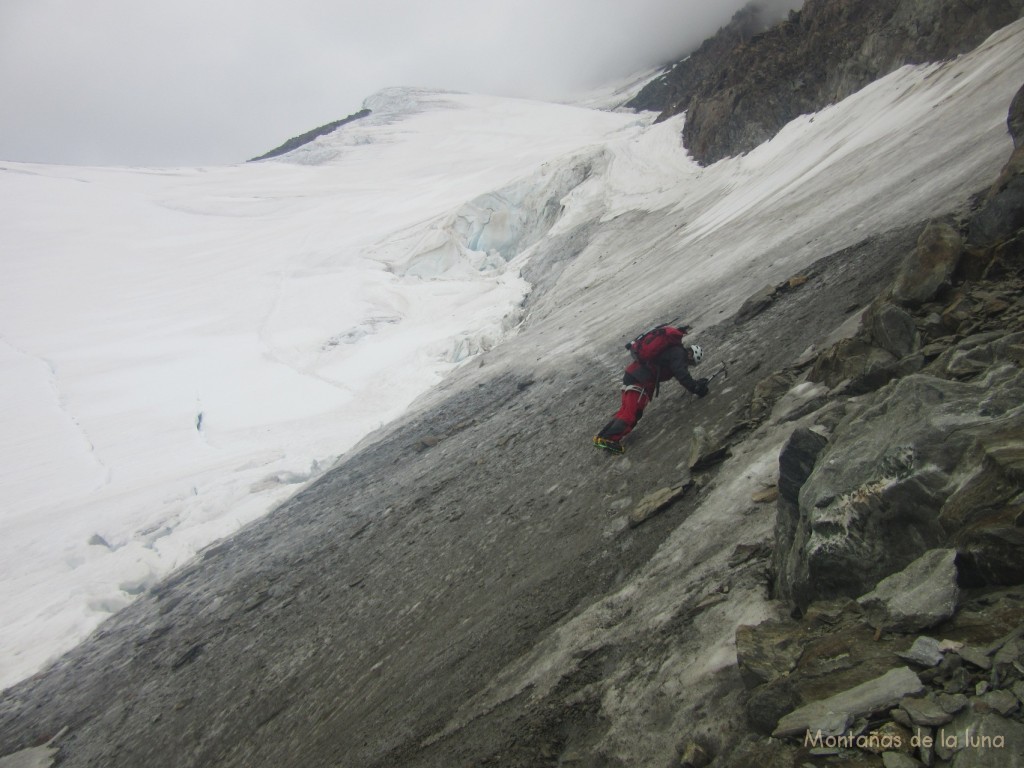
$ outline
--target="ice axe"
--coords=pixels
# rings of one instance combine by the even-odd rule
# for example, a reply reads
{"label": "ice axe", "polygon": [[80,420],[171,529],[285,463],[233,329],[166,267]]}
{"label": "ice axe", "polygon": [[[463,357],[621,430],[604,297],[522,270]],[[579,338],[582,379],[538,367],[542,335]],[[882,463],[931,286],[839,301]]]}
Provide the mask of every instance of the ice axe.
{"label": "ice axe", "polygon": [[723,362],[718,370],[706,379],[706,383],[710,384],[710,382],[723,373],[727,376],[727,371],[725,363]]}

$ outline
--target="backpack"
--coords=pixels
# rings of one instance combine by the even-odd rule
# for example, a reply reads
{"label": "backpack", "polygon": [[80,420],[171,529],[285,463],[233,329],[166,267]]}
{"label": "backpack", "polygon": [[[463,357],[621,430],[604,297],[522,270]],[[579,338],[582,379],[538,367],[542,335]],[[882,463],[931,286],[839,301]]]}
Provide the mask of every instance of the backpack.
{"label": "backpack", "polygon": [[688,326],[678,327],[671,326],[666,323],[640,334],[632,341],[626,344],[626,349],[629,350],[634,360],[643,364],[653,363],[665,350],[674,345],[681,345],[682,339],[687,334]]}

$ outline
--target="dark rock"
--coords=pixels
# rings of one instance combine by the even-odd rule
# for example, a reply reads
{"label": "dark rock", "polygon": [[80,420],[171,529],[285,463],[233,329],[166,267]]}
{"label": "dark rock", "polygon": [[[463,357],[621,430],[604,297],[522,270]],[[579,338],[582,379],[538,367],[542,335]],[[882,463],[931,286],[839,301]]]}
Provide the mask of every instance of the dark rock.
{"label": "dark rock", "polygon": [[1008,115],[1007,122],[1008,130],[1013,140],[1015,149],[1018,149],[1024,145],[1024,85],[1018,91],[1011,102]]}
{"label": "dark rock", "polygon": [[971,677],[966,669],[960,668],[955,671],[943,685],[944,692],[948,694],[961,694],[969,689],[971,685]]}
{"label": "dark rock", "polygon": [[973,247],[992,246],[1015,235],[1024,225],[1024,175],[1017,166],[1024,163],[1024,155],[1018,149],[1003,175],[997,183],[994,194],[987,202],[971,219],[968,226],[968,244]]}
{"label": "dark rock", "polygon": [[760,686],[752,692],[745,706],[746,713],[748,722],[754,730],[763,735],[770,735],[782,717],[792,711],[799,706],[800,700],[789,681],[783,677],[768,684]]}
{"label": "dark rock", "polygon": [[914,319],[904,310],[891,303],[885,302],[869,311],[864,319],[872,340],[876,345],[898,358],[903,358],[915,350],[920,345],[920,339]]}
{"label": "dark rock", "polygon": [[906,306],[918,306],[933,299],[940,290],[948,284],[957,267],[963,247],[961,236],[951,225],[940,222],[932,222],[922,231],[915,249],[904,262],[892,288],[892,300]]}
{"label": "dark rock", "polygon": [[659,119],[686,112],[683,134],[686,147],[702,165],[751,150],[801,114],[812,113],[851,94],[876,79],[906,64],[941,60],[972,49],[994,31],[1018,19],[1021,11],[1021,0],[990,2],[968,8],[956,0],[882,0],[864,6],[841,2],[813,2],[764,33],[759,27],[764,21],[750,5],[712,39],[640,93],[628,106],[643,109],[662,109]]}
{"label": "dark rock", "polygon": [[[1007,524],[1006,518],[988,518],[954,536],[953,543],[962,550],[961,563],[972,584],[1001,585],[1024,584],[1024,563],[1021,559],[1021,554],[1024,550],[1024,529]],[[1017,516],[1021,508],[1006,508],[1010,516]]]}
{"label": "dark rock", "polygon": [[750,4],[737,11],[728,24],[719,29],[715,35],[704,41],[693,54],[676,63],[665,74],[646,85],[626,106],[638,110],[662,112],[660,119],[685,111],[693,94],[702,82],[716,77],[719,71],[726,68],[737,46],[746,45],[757,35],[762,34],[771,27],[775,19],[764,14],[763,8]]}
{"label": "dark rock", "polygon": [[1024,543],[1024,530],[1018,524],[1023,507],[1013,501],[1024,491],[1024,415],[1019,414],[1004,421],[1004,426],[980,437],[975,446],[965,457],[958,475],[966,477],[942,507],[939,517],[941,525],[951,533],[951,541],[960,551],[961,570],[968,584],[978,585],[993,584],[1007,585],[1024,583],[1024,563],[1019,556]]}
{"label": "dark rock", "polygon": [[[1024,401],[1024,372],[1003,366],[977,382],[953,382],[919,374],[900,379],[874,396],[866,407],[843,421],[799,492],[799,511],[780,511],[775,552],[776,595],[804,605],[822,597],[844,595],[856,598],[872,590],[879,580],[901,570],[928,550],[948,545],[949,533],[937,514],[955,488],[952,476],[970,476],[970,468],[962,466],[963,457],[980,436],[992,430],[992,419],[1010,413]],[[786,497],[784,478],[779,478],[782,495]]]}
{"label": "dark rock", "polygon": [[732,554],[729,559],[728,564],[730,568],[735,568],[751,560],[766,557],[770,554],[770,548],[764,543],[756,544],[740,544],[735,547]]}
{"label": "dark rock", "polygon": [[720,463],[730,457],[731,453],[728,446],[723,446],[711,450],[697,457],[690,466],[690,470],[699,472],[710,468]]}
{"label": "dark rock", "polygon": [[780,453],[779,462],[779,498],[777,504],[778,509],[774,533],[773,570],[777,578],[773,590],[774,595],[788,600],[792,594],[792,574],[786,566],[789,550],[794,547],[799,548],[809,535],[805,521],[801,518],[799,504],[800,489],[812,472],[817,458],[827,444],[827,439],[816,432],[803,427],[795,429]]}
{"label": "dark rock", "polygon": [[883,386],[896,376],[898,359],[889,352],[859,338],[843,339],[818,356],[808,377],[810,381],[824,383],[832,389],[847,381],[846,392],[852,395],[874,391]]}
{"label": "dark rock", "polygon": [[280,156],[311,142],[319,137],[330,133],[345,125],[360,119],[367,117],[371,114],[371,110],[363,109],[345,118],[326,124],[306,133],[288,140],[282,145],[258,157],[254,158],[249,162],[254,162]]}

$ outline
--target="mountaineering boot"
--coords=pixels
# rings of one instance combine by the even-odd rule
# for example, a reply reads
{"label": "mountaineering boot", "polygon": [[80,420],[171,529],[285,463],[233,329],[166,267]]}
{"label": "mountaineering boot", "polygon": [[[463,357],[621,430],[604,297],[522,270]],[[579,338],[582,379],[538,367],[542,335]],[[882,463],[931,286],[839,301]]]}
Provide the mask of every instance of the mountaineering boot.
{"label": "mountaineering boot", "polygon": [[607,439],[596,435],[593,439],[594,445],[616,454],[623,454],[625,451],[624,447],[617,441]]}

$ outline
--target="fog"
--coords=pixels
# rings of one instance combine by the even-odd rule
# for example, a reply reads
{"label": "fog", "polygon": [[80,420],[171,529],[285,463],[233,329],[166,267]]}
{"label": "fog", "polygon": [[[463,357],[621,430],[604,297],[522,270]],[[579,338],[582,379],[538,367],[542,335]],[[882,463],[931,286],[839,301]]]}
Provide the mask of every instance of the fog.
{"label": "fog", "polygon": [[[710,3],[705,0],[579,0],[476,3],[456,0],[425,4],[380,0],[372,3],[317,0],[222,0],[218,3],[184,0],[139,3],[134,0],[4,0],[0,14],[0,160],[64,164],[129,165],[196,165],[235,163],[259,155],[295,135],[358,111],[366,97],[386,86],[414,86],[547,100],[566,99],[606,82],[657,67],[689,52],[730,19],[744,0]],[[765,0],[778,15],[801,4],[798,0]]]}

